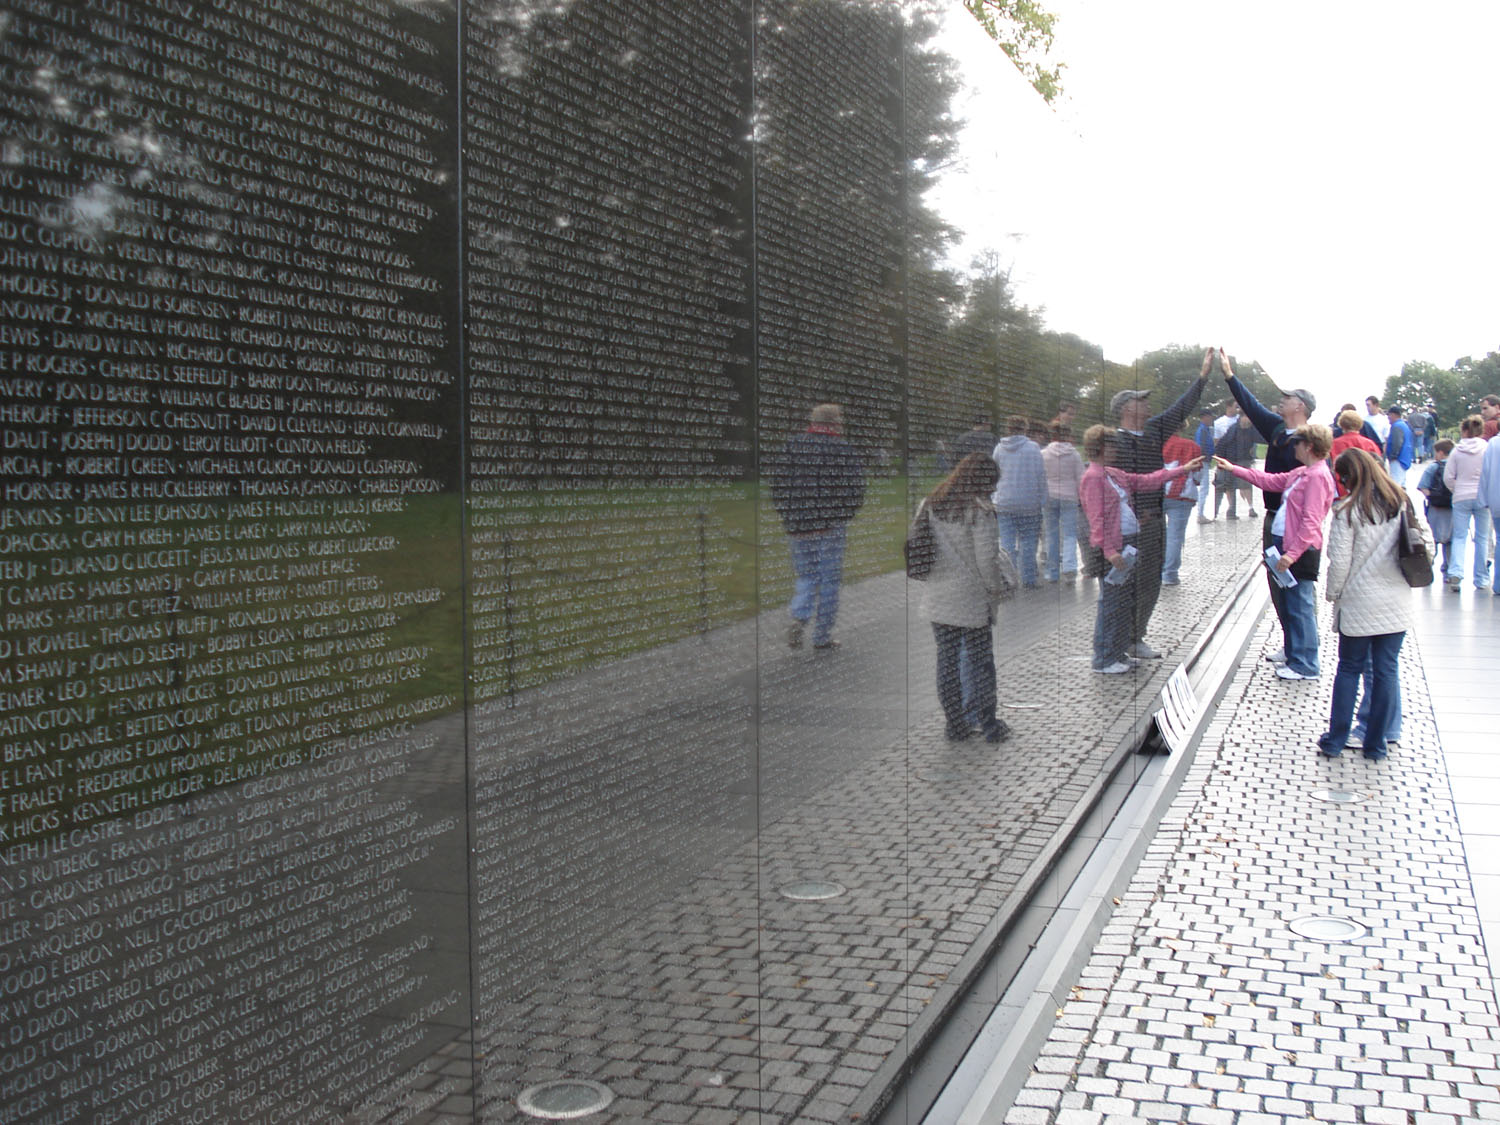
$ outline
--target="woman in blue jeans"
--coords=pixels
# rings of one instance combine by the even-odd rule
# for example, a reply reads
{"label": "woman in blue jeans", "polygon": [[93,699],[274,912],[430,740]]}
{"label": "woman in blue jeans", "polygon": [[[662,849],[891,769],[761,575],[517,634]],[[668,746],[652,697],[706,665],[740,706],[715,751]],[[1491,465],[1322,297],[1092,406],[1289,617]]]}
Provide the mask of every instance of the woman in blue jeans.
{"label": "woman in blue jeans", "polygon": [[[995,512],[989,497],[998,477],[996,464],[988,455],[973,453],[966,456],[923,502],[935,542],[933,565],[924,582],[923,610],[932,625],[937,651],[937,689],[946,720],[946,736],[951,741],[967,740],[976,732],[967,715],[977,716],[979,730],[988,742],[997,743],[1009,736],[1010,727],[996,716],[996,675],[993,656],[992,629],[1000,599],[1014,588],[1007,582],[1016,575],[1002,565],[995,529]],[[967,676],[961,674],[960,657],[967,666]]]}
{"label": "woman in blue jeans", "polygon": [[1370,453],[1354,448],[1343,451],[1335,463],[1335,473],[1349,495],[1334,508],[1327,539],[1327,575],[1325,596],[1334,603],[1339,648],[1328,730],[1318,739],[1319,753],[1336,758],[1349,745],[1356,697],[1367,660],[1373,667],[1369,714],[1362,750],[1367,760],[1385,759],[1394,703],[1398,696],[1398,659],[1411,618],[1411,591],[1400,571],[1397,544],[1402,509],[1415,526],[1423,526],[1402,490]]}

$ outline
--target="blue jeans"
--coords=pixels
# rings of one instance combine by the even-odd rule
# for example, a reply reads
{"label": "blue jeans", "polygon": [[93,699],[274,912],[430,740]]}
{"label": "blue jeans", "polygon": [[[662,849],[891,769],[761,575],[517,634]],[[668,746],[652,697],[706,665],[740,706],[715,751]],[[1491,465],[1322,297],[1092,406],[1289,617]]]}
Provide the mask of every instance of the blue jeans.
{"label": "blue jeans", "polygon": [[1178,581],[1183,548],[1187,527],[1194,510],[1194,502],[1169,498],[1164,500],[1163,507],[1165,522],[1165,553],[1161,574],[1162,582],[1174,583]]}
{"label": "blue jeans", "polygon": [[1399,693],[1398,676],[1398,658],[1405,634],[1401,632],[1374,636],[1352,636],[1340,634],[1338,667],[1334,684],[1328,730],[1319,739],[1319,748],[1330,754],[1342,751],[1350,736],[1355,699],[1367,661],[1373,668],[1370,719],[1364,738],[1365,749],[1372,754],[1384,755],[1389,736],[1391,712]]}
{"label": "blue jeans", "polygon": [[1077,573],[1077,521],[1078,505],[1073,501],[1049,499],[1045,509],[1045,523],[1047,542],[1046,578],[1053,581],[1059,580],[1059,572]]}
{"label": "blue jeans", "polygon": [[805,623],[817,614],[812,637],[814,645],[826,644],[830,639],[838,609],[842,569],[846,540],[846,526],[840,525],[822,532],[797,535],[789,537],[792,563],[796,578],[794,595],[789,606],[790,616],[797,621]]}
{"label": "blue jeans", "polygon": [[1212,461],[1211,456],[1199,472],[1199,492],[1196,504],[1198,516],[1204,516],[1207,509],[1212,490]]}
{"label": "blue jeans", "polygon": [[[1133,597],[1130,581],[1115,586],[1107,583],[1100,577],[1099,582],[1099,595],[1096,612],[1096,621],[1092,659],[1092,668],[1099,669],[1126,660],[1128,647],[1135,641],[1134,631]],[[1135,537],[1125,537],[1125,543],[1132,543]]]}
{"label": "blue jeans", "polygon": [[1023,586],[1036,586],[1038,579],[1036,558],[1043,514],[1038,510],[1034,512],[998,513],[997,517],[1000,547],[1004,548],[1019,568]]}
{"label": "blue jeans", "polygon": [[937,649],[937,686],[939,698],[949,729],[963,728],[971,723],[986,728],[993,726],[996,718],[996,682],[991,626],[967,627],[947,625],[934,622],[932,626]]}
{"label": "blue jeans", "polygon": [[1453,524],[1447,576],[1450,581],[1463,579],[1468,541],[1473,539],[1473,580],[1476,587],[1482,588],[1491,584],[1491,575],[1488,557],[1488,537],[1491,525],[1490,510],[1478,499],[1452,501]]}
{"label": "blue jeans", "polygon": [[[1353,736],[1363,741],[1367,733],[1372,711],[1374,687],[1373,652],[1367,657],[1360,684],[1360,700],[1352,730]],[[1391,713],[1386,726],[1386,741],[1400,741],[1402,730],[1402,703],[1398,677],[1391,687],[1394,699]]]}
{"label": "blue jeans", "polygon": [[1286,666],[1294,671],[1307,676],[1316,676],[1320,673],[1316,613],[1316,582],[1309,580],[1299,580],[1297,586],[1279,590],[1284,631]]}

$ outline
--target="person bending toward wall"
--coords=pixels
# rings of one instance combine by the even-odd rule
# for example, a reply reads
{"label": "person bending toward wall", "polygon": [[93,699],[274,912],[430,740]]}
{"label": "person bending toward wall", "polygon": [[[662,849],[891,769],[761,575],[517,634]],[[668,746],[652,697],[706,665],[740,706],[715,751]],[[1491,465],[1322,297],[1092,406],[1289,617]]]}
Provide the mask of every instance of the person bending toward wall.
{"label": "person bending toward wall", "polygon": [[[1113,396],[1110,407],[1119,424],[1115,432],[1116,460],[1119,468],[1135,475],[1148,475],[1165,467],[1161,451],[1168,437],[1175,433],[1197,406],[1213,362],[1213,350],[1206,351],[1199,377],[1173,405],[1155,416],[1150,416],[1149,390],[1123,390]],[[1161,656],[1144,639],[1161,591],[1161,574],[1165,557],[1164,492],[1158,484],[1132,493],[1131,504],[1140,527],[1138,538],[1139,564],[1133,568],[1126,582],[1132,615],[1130,655],[1139,659],[1155,659]]]}
{"label": "person bending toward wall", "polygon": [[[1080,504],[1088,524],[1090,545],[1098,550],[1103,559],[1088,571],[1100,579],[1092,660],[1094,671],[1111,676],[1129,671],[1132,666],[1131,652],[1134,621],[1130,577],[1144,566],[1159,568],[1160,562],[1149,563],[1140,553],[1141,523],[1129,497],[1148,489],[1159,489],[1171,479],[1196,471],[1203,463],[1200,457],[1170,469],[1163,468],[1148,474],[1136,474],[1114,467],[1118,450],[1116,430],[1095,424],[1084,435],[1084,451],[1091,463],[1082,476],[1079,489]],[[1135,547],[1134,560],[1126,548]]]}
{"label": "person bending toward wall", "polygon": [[1263,489],[1268,497],[1275,490],[1279,503],[1269,528],[1271,543],[1279,554],[1274,570],[1298,579],[1295,585],[1286,588],[1272,578],[1273,602],[1279,602],[1278,613],[1283,627],[1284,647],[1276,675],[1287,680],[1315,679],[1320,675],[1315,595],[1323,536],[1322,525],[1337,491],[1327,460],[1333,437],[1327,426],[1303,423],[1287,439],[1300,465],[1284,473],[1260,472],[1219,459],[1219,466]]}

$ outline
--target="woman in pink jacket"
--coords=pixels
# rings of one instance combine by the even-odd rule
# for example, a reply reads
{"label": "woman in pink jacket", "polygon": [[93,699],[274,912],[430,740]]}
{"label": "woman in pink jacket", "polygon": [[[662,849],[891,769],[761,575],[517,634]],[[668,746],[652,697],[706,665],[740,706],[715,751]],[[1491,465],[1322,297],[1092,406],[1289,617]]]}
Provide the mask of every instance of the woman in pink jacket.
{"label": "woman in pink jacket", "polygon": [[1092,661],[1094,671],[1109,675],[1125,673],[1132,667],[1126,653],[1134,634],[1134,542],[1140,528],[1129,498],[1131,492],[1155,488],[1172,479],[1197,470],[1204,463],[1201,456],[1185,464],[1146,474],[1135,474],[1113,467],[1115,451],[1114,429],[1097,424],[1086,431],[1083,440],[1084,452],[1091,462],[1079,482],[1079,500],[1088,524],[1091,545],[1099,549],[1109,566],[1102,574],[1096,566],[1090,573],[1101,578]]}
{"label": "woman in pink jacket", "polygon": [[1216,458],[1219,467],[1258,487],[1282,492],[1282,501],[1271,528],[1271,544],[1280,554],[1275,569],[1298,580],[1291,587],[1274,586],[1272,599],[1283,629],[1285,661],[1278,664],[1277,675],[1288,680],[1315,679],[1319,674],[1315,587],[1323,542],[1323,526],[1336,494],[1336,485],[1326,460],[1333,444],[1329,427],[1311,423],[1298,427],[1291,437],[1300,466],[1286,473],[1270,474]]}

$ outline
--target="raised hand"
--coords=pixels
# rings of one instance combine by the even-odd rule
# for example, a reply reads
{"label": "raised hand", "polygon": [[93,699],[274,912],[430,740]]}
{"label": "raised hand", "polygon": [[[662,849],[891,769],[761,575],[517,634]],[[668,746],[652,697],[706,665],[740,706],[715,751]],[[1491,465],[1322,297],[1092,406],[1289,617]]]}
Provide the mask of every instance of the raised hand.
{"label": "raised hand", "polygon": [[1213,365],[1215,353],[1214,349],[1210,347],[1205,352],[1200,373],[1200,378],[1206,378],[1211,370]]}
{"label": "raised hand", "polygon": [[1220,367],[1223,375],[1226,381],[1234,377],[1234,373],[1229,358],[1224,350],[1221,346],[1218,350],[1218,358]]}

